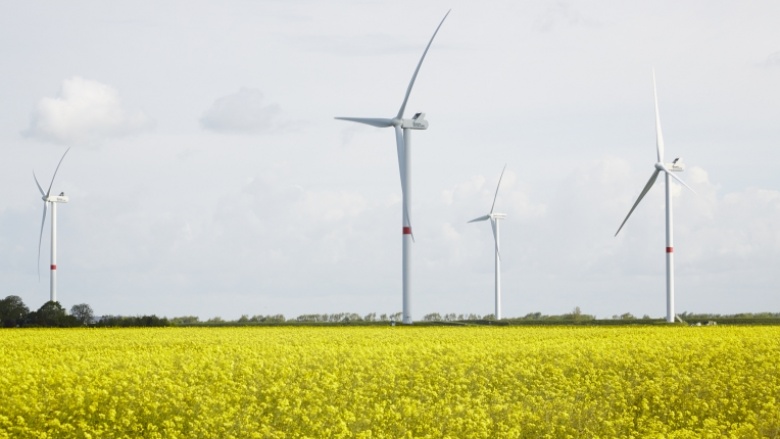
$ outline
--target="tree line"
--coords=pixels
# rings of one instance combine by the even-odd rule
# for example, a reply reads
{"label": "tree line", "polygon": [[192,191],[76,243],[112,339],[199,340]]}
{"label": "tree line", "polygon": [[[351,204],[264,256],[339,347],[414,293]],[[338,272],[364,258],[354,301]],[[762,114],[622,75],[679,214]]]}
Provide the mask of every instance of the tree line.
{"label": "tree line", "polygon": [[[91,307],[85,303],[73,305],[68,312],[57,302],[47,301],[38,310],[30,311],[20,297],[12,295],[0,300],[0,327],[134,327],[187,326],[233,326],[295,324],[321,324],[352,325],[391,324],[401,321],[401,313],[370,313],[363,315],[345,312],[338,313],[304,314],[291,318],[286,318],[283,314],[243,316],[236,320],[225,320],[219,317],[215,317],[202,321],[198,316],[185,316],[170,318],[153,315],[130,316],[112,315],[95,316]],[[478,314],[434,313],[426,314],[419,323],[438,324],[456,324],[460,323],[540,325],[549,324],[617,324],[635,322],[651,323],[663,319],[654,319],[646,315],[639,319],[629,313],[612,316],[612,319],[598,320],[592,315],[584,313],[576,306],[571,312],[558,315],[546,315],[539,312],[529,313],[522,317],[505,318],[497,322],[493,314],[482,315]],[[717,320],[726,323],[780,324],[780,313],[763,312],[759,313],[743,313],[731,315],[713,314],[698,314],[685,312],[679,315],[681,320],[690,323]]]}
{"label": "tree line", "polygon": [[69,314],[58,302],[50,301],[46,302],[37,311],[30,311],[20,297],[12,295],[0,300],[0,324],[4,327],[71,327],[88,325],[92,323],[94,318],[93,312],[90,306],[86,304],[73,305]]}
{"label": "tree line", "polygon": [[73,305],[69,312],[57,302],[49,301],[43,304],[38,310],[30,311],[19,296],[12,295],[0,300],[0,327],[10,328],[15,327],[78,327],[89,326],[93,327],[168,326],[172,325],[168,319],[155,316],[106,316],[96,317],[91,307],[87,303]]}
{"label": "tree line", "polygon": [[[154,315],[132,316],[119,316],[107,315],[96,317],[91,307],[85,303],[73,305],[68,313],[58,302],[48,301],[35,311],[30,311],[20,297],[11,295],[0,301],[0,327],[70,327],[87,326],[96,327],[199,326],[250,325],[257,324],[364,324],[401,322],[401,312],[378,314],[374,312],[363,315],[345,312],[338,313],[304,314],[288,319],[283,314],[267,315],[242,315],[238,320],[227,320],[217,317],[202,321],[196,316],[175,317],[170,319]],[[423,317],[422,322],[433,323],[495,321],[494,315],[464,314],[447,313],[447,314],[431,313]],[[539,313],[531,313],[519,319],[539,321],[544,320],[559,320],[580,321],[595,320],[594,316],[583,314],[577,306],[571,313],[558,316],[550,316]]]}

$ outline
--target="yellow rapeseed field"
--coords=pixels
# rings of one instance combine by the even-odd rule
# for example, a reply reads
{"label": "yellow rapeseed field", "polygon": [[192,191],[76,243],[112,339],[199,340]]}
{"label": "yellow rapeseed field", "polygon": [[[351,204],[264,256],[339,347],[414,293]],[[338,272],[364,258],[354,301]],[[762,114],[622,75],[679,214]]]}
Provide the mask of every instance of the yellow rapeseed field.
{"label": "yellow rapeseed field", "polygon": [[275,327],[119,329],[17,329],[0,331],[0,438],[445,438],[780,438],[780,327],[381,327]]}

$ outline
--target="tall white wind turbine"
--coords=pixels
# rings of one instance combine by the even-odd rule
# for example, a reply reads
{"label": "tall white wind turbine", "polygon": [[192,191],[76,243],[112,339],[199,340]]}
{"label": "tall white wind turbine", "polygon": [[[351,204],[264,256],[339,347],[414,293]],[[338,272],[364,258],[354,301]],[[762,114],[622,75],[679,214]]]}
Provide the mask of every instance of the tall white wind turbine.
{"label": "tall white wind turbine", "polygon": [[672,203],[670,189],[672,178],[690,190],[695,193],[685,182],[671,172],[684,172],[684,166],[680,158],[676,158],[672,163],[664,163],[664,144],[660,120],[656,87],[655,72],[653,72],[653,84],[655,109],[657,155],[658,162],[654,166],[654,170],[652,175],[615,234],[616,237],[637,206],[653,185],[660,173],[664,172],[665,182],[666,231],[666,286],[667,312],[666,321],[673,324],[676,316],[674,308],[674,271],[673,236]]}
{"label": "tall white wind turbine", "polygon": [[496,320],[500,320],[502,318],[501,313],[501,293],[500,270],[500,262],[499,229],[499,220],[506,218],[506,214],[494,212],[497,196],[506,166],[505,164],[499,179],[490,212],[486,215],[473,219],[468,223],[490,220],[494,238],[495,250],[495,316]]}
{"label": "tall white wind turbine", "polygon": [[45,193],[33,171],[33,175],[37,186],[41,194],[44,203],[43,210],[43,215],[39,239],[38,260],[38,268],[40,277],[40,260],[42,236],[46,218],[47,208],[51,204],[51,252],[50,275],[50,301],[57,302],[56,278],[57,262],[56,263],[57,223],[57,203],[66,203],[70,200],[62,192],[58,195],[51,195],[51,190],[55,177],[64,158],[70,148],[67,149],[63,155],[56,168],[47,191]]}
{"label": "tall white wind turbine", "polygon": [[411,191],[411,147],[410,136],[411,130],[424,130],[429,127],[424,113],[417,113],[410,119],[404,119],[405,108],[415,81],[423,61],[436,35],[450,11],[448,11],[437,27],[423,53],[416,67],[399,110],[395,117],[391,118],[335,117],[339,120],[343,120],[365,124],[380,128],[393,127],[395,131],[402,193],[402,298],[403,305],[402,320],[404,324],[412,324],[411,305],[411,287],[410,256],[411,244],[413,240],[413,233],[410,219],[411,213],[410,205]]}

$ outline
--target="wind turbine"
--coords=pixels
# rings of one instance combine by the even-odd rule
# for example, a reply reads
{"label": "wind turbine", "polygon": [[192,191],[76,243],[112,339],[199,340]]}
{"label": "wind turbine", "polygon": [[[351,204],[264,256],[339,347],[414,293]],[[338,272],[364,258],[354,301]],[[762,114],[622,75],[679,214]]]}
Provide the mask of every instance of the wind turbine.
{"label": "wind turbine", "polygon": [[47,212],[47,208],[50,203],[51,207],[51,253],[50,276],[50,301],[57,302],[56,289],[56,272],[57,268],[56,261],[56,244],[57,240],[56,227],[56,219],[57,203],[67,203],[70,199],[62,193],[58,195],[51,195],[51,189],[58,170],[65,156],[71,148],[68,148],[63,155],[58,164],[52,177],[48,190],[45,193],[33,170],[33,175],[37,186],[41,194],[44,203],[43,210],[43,215],[39,239],[38,262],[39,278],[40,276],[40,260],[42,236]]}
{"label": "wind turbine", "polygon": [[684,172],[684,167],[680,158],[676,158],[672,163],[664,163],[664,144],[658,107],[655,73],[653,70],[653,85],[655,108],[657,156],[658,161],[655,165],[653,173],[637,199],[615,234],[616,237],[637,206],[654,184],[659,174],[663,171],[665,179],[666,234],[666,286],[667,312],[666,319],[668,323],[673,323],[676,316],[674,309],[674,275],[673,234],[672,207],[670,184],[672,178],[690,190],[695,193],[683,180],[676,176],[671,172]]}
{"label": "wind turbine", "polygon": [[429,127],[424,113],[417,113],[410,119],[404,119],[404,113],[406,105],[415,81],[423,61],[436,35],[450,11],[448,11],[437,27],[423,53],[416,67],[399,110],[395,117],[391,118],[335,117],[336,119],[360,123],[382,128],[393,127],[395,132],[402,193],[402,299],[403,305],[402,320],[403,324],[412,324],[411,306],[410,299],[411,294],[410,253],[412,240],[414,240],[410,218],[411,214],[410,204],[411,192],[411,145],[410,136],[411,130],[424,130]]}
{"label": "wind turbine", "polygon": [[498,192],[500,187],[500,184],[506,168],[505,164],[499,179],[490,212],[486,215],[474,219],[468,222],[469,223],[490,220],[495,244],[495,316],[496,320],[501,320],[501,294],[500,271],[499,227],[499,220],[506,218],[507,215],[503,213],[495,213],[494,210]]}

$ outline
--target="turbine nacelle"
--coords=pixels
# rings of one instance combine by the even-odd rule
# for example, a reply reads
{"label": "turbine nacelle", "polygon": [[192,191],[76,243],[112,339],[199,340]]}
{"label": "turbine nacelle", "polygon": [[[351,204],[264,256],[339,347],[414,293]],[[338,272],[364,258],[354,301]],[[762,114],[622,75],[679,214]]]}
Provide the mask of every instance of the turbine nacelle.
{"label": "turbine nacelle", "polygon": [[657,162],[654,166],[657,172],[684,172],[685,166],[678,157],[671,163],[665,163]]}
{"label": "turbine nacelle", "polygon": [[405,129],[426,130],[428,127],[428,122],[425,118],[425,113],[417,113],[410,119],[396,119],[398,122],[398,126]]}
{"label": "turbine nacelle", "polygon": [[507,214],[501,213],[494,213],[490,215],[491,219],[495,220],[499,220],[504,219],[507,217]]}
{"label": "turbine nacelle", "polygon": [[42,197],[42,198],[44,202],[59,203],[68,203],[69,199],[70,198],[63,193],[59,194],[61,195],[51,195],[46,197]]}
{"label": "turbine nacelle", "polygon": [[683,163],[682,162],[681,158],[677,158],[671,163],[667,163],[666,165],[667,169],[673,172],[684,172],[685,167]]}

